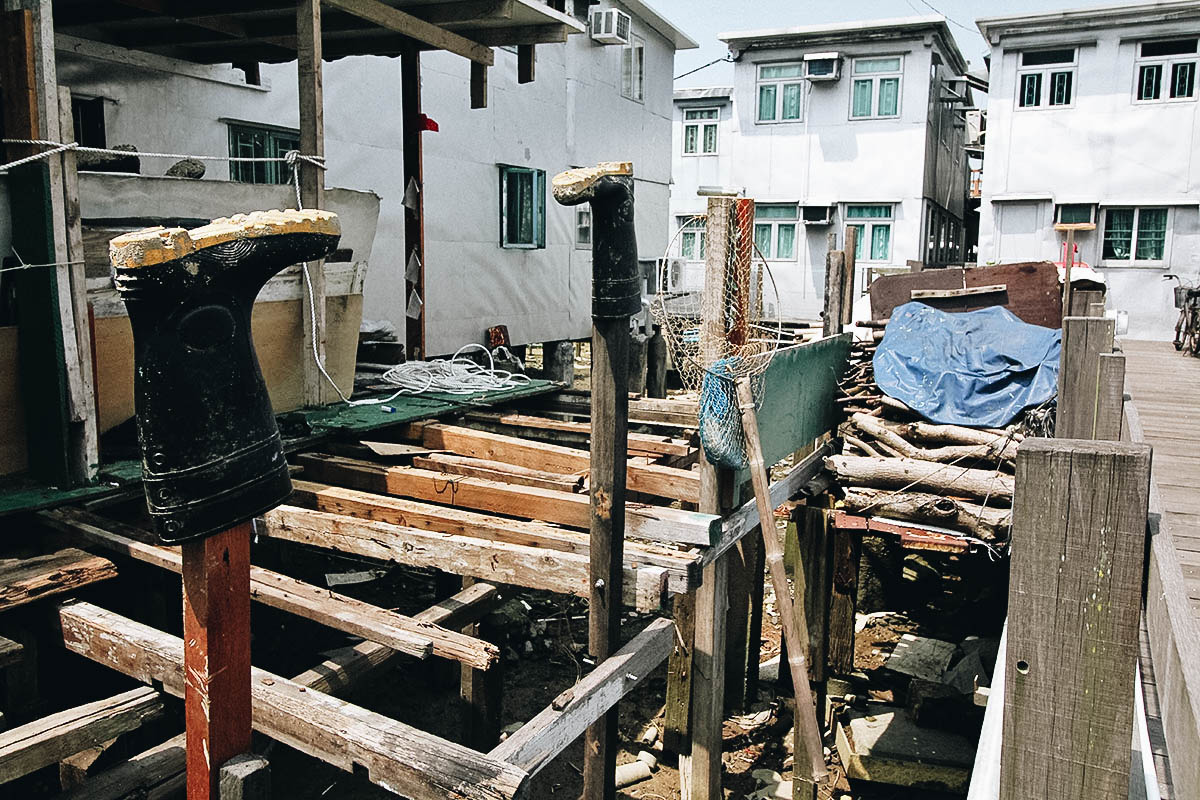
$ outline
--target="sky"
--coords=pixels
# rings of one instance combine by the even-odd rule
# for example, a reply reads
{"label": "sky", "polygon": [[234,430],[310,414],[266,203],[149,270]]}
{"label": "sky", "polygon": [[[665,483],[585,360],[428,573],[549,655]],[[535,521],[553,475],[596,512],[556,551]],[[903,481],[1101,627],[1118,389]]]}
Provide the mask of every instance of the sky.
{"label": "sky", "polygon": [[[982,69],[986,45],[974,24],[976,18],[982,17],[1115,4],[1116,0],[923,0],[649,0],[649,4],[700,44],[699,49],[676,52],[675,75],[680,75],[728,54],[727,46],[716,38],[720,32],[926,15],[938,13],[949,18],[949,26],[964,56],[974,69]],[[733,72],[732,64],[718,63],[675,81],[677,88],[703,86],[731,85]]]}

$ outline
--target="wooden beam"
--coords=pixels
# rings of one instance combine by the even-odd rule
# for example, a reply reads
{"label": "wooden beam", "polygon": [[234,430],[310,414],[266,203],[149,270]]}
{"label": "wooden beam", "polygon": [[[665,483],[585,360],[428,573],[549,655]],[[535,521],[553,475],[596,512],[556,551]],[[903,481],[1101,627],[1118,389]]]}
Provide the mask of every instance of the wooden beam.
{"label": "wooden beam", "polygon": [[187,787],[189,800],[218,800],[219,769],[226,761],[251,749],[251,734],[249,553],[252,524],[245,522],[200,540],[187,542],[182,546],[184,703],[187,738]]}
{"label": "wooden beam", "polygon": [[[414,800],[508,800],[527,797],[527,774],[518,768],[255,667],[251,679],[255,729],[291,747],[348,772],[364,771],[368,780]],[[183,641],[85,602],[60,605],[59,616],[66,648],[147,683],[161,683],[164,690],[178,697],[184,692]]]}
{"label": "wooden beam", "polygon": [[[323,52],[321,0],[299,0],[296,5],[297,63],[300,132],[300,153],[322,159],[325,153],[323,110]],[[334,400],[335,395],[320,369],[326,360],[327,334],[325,272],[323,259],[304,264],[307,276],[306,286],[311,302],[301,302],[303,325],[301,347],[301,362],[303,366],[303,399],[305,406],[323,405]],[[324,208],[325,177],[324,170],[302,161],[298,166],[300,185],[300,203],[307,208]]]}
{"label": "wooden beam", "polygon": [[475,28],[465,27],[459,31],[462,35],[479,44],[490,46],[504,46],[565,43],[574,30],[566,25],[553,23],[497,28]]}
{"label": "wooden beam", "polygon": [[[569,474],[585,473],[590,467],[589,452],[581,450],[483,431],[467,427],[432,422],[411,424],[403,431],[406,437],[420,441],[428,448],[448,450],[462,455],[505,462],[540,469]],[[697,499],[699,480],[694,472],[664,466],[630,464],[627,469],[627,487],[630,491],[693,502]]]}
{"label": "wooden beam", "polygon": [[117,569],[110,560],[73,548],[66,548],[53,553],[31,557],[0,560],[0,612],[53,595],[74,590],[117,575]]}
{"label": "wooden beam", "polygon": [[593,722],[599,719],[648,676],[670,653],[675,635],[674,624],[670,619],[660,618],[653,621],[627,644],[600,664],[579,682],[561,694],[546,708],[489,753],[489,757],[515,765],[532,775],[537,774],[578,737]]}
{"label": "wooden beam", "polygon": [[484,22],[491,24],[512,18],[516,4],[514,0],[456,0],[452,2],[444,2],[422,6],[412,6],[413,14],[428,22],[450,30]]}
{"label": "wooden beam", "polygon": [[[386,645],[392,649],[420,659],[433,655],[465,663],[479,669],[487,670],[499,660],[498,647],[449,629],[383,609],[355,598],[315,586],[268,569],[250,565],[250,593],[253,600],[344,632]],[[62,509],[39,514],[39,518],[56,529],[74,533],[99,546],[178,573],[182,569],[181,557],[177,549],[149,544],[140,540],[145,534],[128,526],[80,511]]]}
{"label": "wooden beam", "polygon": [[[489,581],[587,597],[589,588],[587,556],[461,536],[427,532],[382,522],[368,521],[284,505],[267,512],[259,528],[260,535],[358,555],[382,561],[432,568]],[[646,611],[660,609],[666,590],[666,572],[659,567],[626,569],[624,598],[628,603]]]}
{"label": "wooden beam", "polygon": [[518,84],[525,84],[534,82],[536,75],[536,46],[532,44],[518,45],[517,55],[518,57]]}
{"label": "wooden beam", "polygon": [[584,476],[574,476],[495,461],[445,453],[431,453],[426,456],[413,457],[413,466],[420,469],[442,472],[448,474],[482,478],[490,480],[566,492],[581,492],[586,482]]}
{"label": "wooden beam", "polygon": [[22,660],[24,653],[24,646],[20,643],[2,636],[0,636],[0,670],[18,663]]}
{"label": "wooden beam", "polygon": [[488,103],[488,65],[472,61],[470,68],[470,108],[475,109],[487,108]]}
{"label": "wooden beam", "polygon": [[1093,439],[1110,441],[1121,441],[1124,415],[1124,391],[1126,364],[1126,359],[1123,354],[1111,353],[1101,353],[1098,358],[1099,364],[1097,379],[1097,396]]}
{"label": "wooden beam", "polygon": [[1130,746],[1133,724],[1135,666],[1138,655],[1150,474],[1149,446],[1089,441],[1030,438],[1020,445],[1017,462],[1018,491],[1014,511],[999,799],[1006,800],[1039,796],[1076,800],[1125,800],[1129,795]]}
{"label": "wooden beam", "polygon": [[[472,512],[306,481],[294,481],[293,502],[322,511],[390,523],[403,526],[586,555],[591,551],[587,534],[545,523]],[[667,571],[669,591],[673,594],[688,593],[698,581],[697,556],[694,552],[676,550],[651,543],[628,541],[625,548],[626,564],[631,567],[643,565],[659,566]]]}
{"label": "wooden beam", "polygon": [[844,236],[842,274],[842,289],[841,293],[843,304],[841,322],[843,326],[849,326],[853,324],[853,306],[856,299],[855,293],[856,287],[856,258],[858,235],[858,227],[849,224],[845,229]]}
{"label": "wooden beam", "polygon": [[454,53],[468,59],[475,64],[490,66],[495,62],[491,49],[376,0],[323,0],[324,4],[353,15],[436,48]]}
{"label": "wooden beam", "polygon": [[[583,495],[524,487],[467,477],[451,479],[440,473],[404,467],[387,467],[370,462],[316,454],[305,454],[295,457],[309,475],[320,481],[348,485],[361,490],[391,494],[456,507],[539,520],[582,528],[588,526],[589,500]],[[706,546],[716,539],[721,521],[718,516],[631,502],[627,510],[627,535],[655,541]]]}
{"label": "wooden beam", "polygon": [[164,710],[160,692],[149,688],[137,688],[112,697],[58,712],[22,726],[0,733],[0,785],[11,781],[140,727],[143,723],[158,716]]}
{"label": "wooden beam", "polygon": [[140,753],[119,764],[89,777],[80,785],[58,796],[58,800],[125,800],[129,798],[156,798],[181,797],[185,791],[186,777],[186,749],[185,734],[179,734],[163,743]]}
{"label": "wooden beam", "polygon": [[1066,317],[1063,321],[1063,340],[1055,433],[1057,438],[1090,439],[1095,437],[1097,401],[1099,389],[1100,354],[1112,353],[1115,331],[1115,319],[1087,317]]}
{"label": "wooden beam", "polygon": [[827,254],[826,263],[825,298],[823,329],[823,336],[831,336],[841,333],[843,328],[842,319],[847,298],[843,296],[845,280],[844,276],[845,258],[843,251],[831,250]]}
{"label": "wooden beam", "polygon": [[[540,416],[515,413],[473,412],[465,416],[471,422],[515,428],[519,429],[522,438],[541,431],[556,433],[568,433],[577,436],[572,440],[585,446],[590,438],[590,424],[583,422],[569,421]],[[687,440],[668,436],[631,432],[628,436],[628,450],[643,454],[689,456],[696,452],[697,447]]]}

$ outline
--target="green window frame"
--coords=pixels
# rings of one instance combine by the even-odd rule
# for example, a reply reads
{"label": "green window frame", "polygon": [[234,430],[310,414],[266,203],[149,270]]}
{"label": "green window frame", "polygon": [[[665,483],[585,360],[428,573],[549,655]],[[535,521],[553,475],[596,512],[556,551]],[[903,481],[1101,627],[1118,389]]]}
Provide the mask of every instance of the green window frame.
{"label": "green window frame", "polygon": [[894,211],[892,204],[855,204],[846,206],[845,215],[849,225],[857,229],[855,255],[856,261],[887,262],[891,256],[891,237]]}
{"label": "green window frame", "polygon": [[756,122],[761,123],[771,123],[794,122],[802,120],[803,114],[805,83],[804,78],[804,66],[802,62],[780,64],[763,64],[758,67]]}
{"label": "green window frame", "polygon": [[545,233],[546,199],[546,171],[531,168],[500,165],[500,246],[504,248],[525,249],[544,249],[546,245]]}
{"label": "green window frame", "polygon": [[[283,158],[289,150],[299,150],[299,131],[252,124],[227,122],[228,130],[229,154],[231,158]],[[261,161],[257,162],[229,161],[230,181],[259,184],[285,184],[291,182],[291,171],[283,161]]]}
{"label": "green window frame", "polygon": [[1165,250],[1168,228],[1168,209],[1164,207],[1151,208],[1139,207],[1105,208],[1104,213],[1104,226],[1102,242],[1102,259],[1107,262],[1126,262],[1130,265],[1152,263],[1156,265],[1165,260]]}
{"label": "green window frame", "polygon": [[1028,51],[1020,53],[1017,77],[1017,108],[1022,109],[1049,107],[1071,107],[1074,103],[1076,88],[1075,82],[1078,52],[1076,48],[1060,48],[1062,49]]}
{"label": "green window frame", "polygon": [[1161,102],[1194,100],[1196,92],[1196,75],[1198,59],[1198,38],[1141,42],[1138,47],[1138,56],[1135,66],[1134,102],[1139,104]]}
{"label": "green window frame", "polygon": [[720,113],[718,108],[705,108],[701,109],[684,109],[683,155],[715,155],[718,151],[718,129]]}
{"label": "green window frame", "polygon": [[680,245],[679,256],[689,261],[704,261],[706,256],[706,218],[702,216],[681,216],[676,219],[680,229]]}
{"label": "green window frame", "polygon": [[775,261],[795,261],[797,257],[797,235],[799,215],[798,203],[785,204],[757,204],[755,208],[754,241],[757,249],[764,259]]}
{"label": "green window frame", "polygon": [[852,79],[850,116],[851,120],[893,118],[900,116],[900,97],[903,68],[903,55],[853,59],[852,65]]}

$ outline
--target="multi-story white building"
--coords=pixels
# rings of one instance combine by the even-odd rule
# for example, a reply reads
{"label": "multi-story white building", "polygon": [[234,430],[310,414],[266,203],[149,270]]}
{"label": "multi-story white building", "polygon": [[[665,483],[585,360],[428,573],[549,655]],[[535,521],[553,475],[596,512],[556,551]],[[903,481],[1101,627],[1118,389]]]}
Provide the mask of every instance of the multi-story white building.
{"label": "multi-story white building", "polygon": [[1193,284],[1200,280],[1200,133],[1197,117],[1197,66],[1200,61],[1200,2],[1186,0],[979,19],[978,26],[991,47],[988,118],[980,229],[979,261],[1064,260],[1064,235],[1054,231],[1055,222],[1095,222],[1095,232],[1077,234],[1078,258],[1103,274],[1109,286],[1109,308],[1128,310],[1131,337],[1170,339],[1177,314],[1172,301],[1173,281],[1162,279],[1170,272]]}
{"label": "multi-story white building", "polygon": [[[822,309],[827,234],[851,225],[857,226],[860,287],[875,273],[906,268],[909,260],[937,266],[962,260],[963,221],[968,172],[964,150],[964,110],[972,104],[964,76],[967,66],[941,15],[721,34],[735,60],[733,88],[677,90],[675,97],[671,214],[676,230],[705,209],[705,199],[696,193],[703,186],[739,189],[757,201],[756,243],[770,266],[785,319],[815,319]],[[675,237],[674,255],[698,262],[702,255],[698,228]]]}

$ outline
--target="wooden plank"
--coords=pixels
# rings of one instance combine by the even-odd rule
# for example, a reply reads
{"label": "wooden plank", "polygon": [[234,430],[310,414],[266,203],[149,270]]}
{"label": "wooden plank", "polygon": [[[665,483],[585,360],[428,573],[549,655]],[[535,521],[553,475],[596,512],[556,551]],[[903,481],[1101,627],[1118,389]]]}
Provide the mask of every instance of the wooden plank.
{"label": "wooden plank", "polygon": [[219,796],[219,769],[227,760],[250,750],[252,738],[250,672],[250,611],[249,582],[251,523],[244,522],[202,540],[186,542],[182,547],[183,615],[183,688],[187,741],[187,789],[190,800],[216,800]]}
{"label": "wooden plank", "polygon": [[1063,322],[1064,346],[1059,381],[1058,404],[1055,433],[1058,438],[1077,439],[1095,439],[1097,403],[1099,385],[1099,355],[1112,352],[1115,330],[1115,320],[1101,318],[1067,317]]}
{"label": "wooden plank", "polygon": [[[322,64],[323,58],[322,17],[321,0],[300,0],[296,6],[298,99],[299,103],[300,137],[299,147],[302,154],[321,159],[325,156]],[[304,406],[317,406],[332,402],[336,396],[321,373],[321,366],[326,363],[328,339],[326,305],[326,285],[324,260],[305,263],[307,289],[311,302],[301,302],[302,339],[299,343],[303,370],[302,401]],[[300,203],[306,208],[324,208],[325,176],[323,169],[301,162],[297,167],[299,174]]]}
{"label": "wooden plank", "polygon": [[690,749],[691,674],[694,631],[695,595],[690,593],[676,596],[673,600],[672,615],[678,631],[668,663],[664,719],[663,742],[664,749],[682,757],[688,754]]}
{"label": "wooden plank", "polygon": [[[460,670],[460,696],[466,705],[465,718],[463,728],[463,742],[474,749],[482,751],[490,750],[499,741],[501,734],[504,676],[502,668],[494,668],[485,672],[463,664]],[[490,641],[496,641],[503,635],[489,616],[472,621],[463,629],[463,633]],[[462,580],[463,587],[468,589],[477,583],[476,579],[465,576]]]}
{"label": "wooden plank", "polygon": [[833,546],[832,577],[827,636],[827,663],[830,670],[837,675],[849,675],[854,669],[855,618],[861,537],[840,530],[833,533]]}
{"label": "wooden plank", "polygon": [[[582,554],[589,553],[590,544],[586,533],[544,523],[479,513],[305,481],[294,481],[293,502],[316,510],[391,523],[402,526]],[[687,593],[698,580],[698,557],[694,551],[680,551],[647,542],[628,541],[625,546],[626,562],[630,567],[649,565],[661,567],[667,571],[670,592]]]}
{"label": "wooden plank", "polygon": [[413,467],[449,474],[483,478],[490,480],[566,492],[581,492],[586,481],[583,476],[573,476],[494,461],[446,453],[432,453],[413,458]]}
{"label": "wooden plank", "polygon": [[[477,412],[466,415],[469,421],[502,425],[521,429],[521,435],[525,436],[537,431],[552,431],[579,434],[578,441],[585,445],[590,435],[590,427],[589,423],[561,420],[547,417],[514,413]],[[686,440],[665,436],[632,432],[628,436],[628,450],[661,455],[688,456],[695,452],[696,447]]]}
{"label": "wooden plank", "polygon": [[[268,569],[250,565],[250,593],[253,600],[309,619],[332,628],[386,645],[390,648],[420,659],[433,655],[461,662],[482,670],[490,669],[499,659],[499,648],[453,630],[383,609],[352,597],[315,586]],[[153,545],[141,540],[146,534],[133,528],[80,511],[62,509],[39,514],[39,518],[57,529],[75,533],[100,546],[178,573],[182,568],[181,557],[177,549]]]}
{"label": "wooden plank", "polygon": [[[587,573],[588,558],[577,554],[408,528],[383,522],[368,521],[284,505],[268,512],[262,519],[258,534],[390,562],[433,568],[497,583],[509,584],[586,597],[590,588]],[[666,588],[666,573],[658,569],[626,569],[624,599],[631,605],[636,604],[642,610],[655,610],[661,605]],[[656,596],[658,602],[647,608],[645,598]]]}
{"label": "wooden plank", "polygon": [[73,548],[66,548],[56,552],[28,558],[8,559],[0,560],[0,611],[8,610],[42,598],[74,590],[117,575],[117,569],[110,560]]}
{"label": "wooden plank", "polygon": [[877,278],[870,287],[872,319],[889,319],[895,307],[911,301],[911,292],[915,289],[954,289],[1003,284],[1009,288],[1004,294],[986,294],[946,300],[933,300],[928,303],[944,311],[967,311],[1001,304],[1025,322],[1058,329],[1062,318],[1062,294],[1056,265],[1048,261],[1018,263],[978,267],[965,270],[960,268],[928,270],[916,273],[904,273]]}
{"label": "wooden plank", "polygon": [[1017,463],[1018,494],[1014,514],[1001,769],[1001,800],[1038,796],[1103,800],[1128,798],[1135,662],[1137,655],[1150,468],[1150,448],[1140,445],[1072,440],[1028,439],[1020,446]]}
{"label": "wooden plank", "polygon": [[[698,403],[694,400],[663,399],[657,398],[636,398],[630,400],[630,424],[670,426],[694,430],[698,425]],[[540,398],[533,403],[534,407],[545,411],[590,416],[590,397],[588,393],[569,390],[554,395]]]}
{"label": "wooden plank", "polygon": [[1097,379],[1098,387],[1093,438],[1108,441],[1120,441],[1122,437],[1122,429],[1124,417],[1124,393],[1126,362],[1124,354],[1100,353]]}
{"label": "wooden plank", "polygon": [[[460,455],[508,463],[526,467],[568,474],[580,474],[589,469],[589,455],[586,451],[458,426],[434,422],[413,424],[406,427],[404,435],[432,449],[447,450]],[[631,491],[692,502],[696,499],[699,485],[697,476],[691,472],[663,466],[629,464],[627,471],[627,488]]]}
{"label": "wooden plank", "polygon": [[0,784],[4,784],[133,730],[162,713],[163,704],[160,692],[150,688],[137,688],[121,694],[55,713],[30,723],[0,733]]}
{"label": "wooden plank", "polygon": [[1007,292],[1007,284],[991,284],[989,285],[977,286],[955,289],[913,289],[911,293],[911,300],[947,299]]}
{"label": "wooden plank", "polygon": [[[1101,289],[1075,289],[1072,294],[1072,300],[1068,316],[1079,317],[1099,317],[1103,316],[1102,310],[1105,302],[1105,291]],[[1102,313],[1095,313],[1098,309]],[[1095,308],[1098,304],[1099,309]]]}
{"label": "wooden plank", "polygon": [[851,225],[847,225],[844,230],[843,238],[844,242],[842,250],[844,257],[842,272],[843,284],[842,294],[843,304],[842,325],[847,326],[853,325],[853,307],[858,297],[856,275],[856,257],[858,237],[858,227]]}
{"label": "wooden plank", "polygon": [[598,665],[593,671],[560,695],[546,708],[490,752],[487,757],[515,765],[531,775],[536,774],[577,738],[590,725],[645,679],[670,653],[675,634],[673,621],[660,617],[653,621],[626,645]]}
{"label": "wooden plank", "polygon": [[495,62],[491,49],[445,29],[375,0],[322,0],[327,5],[348,13],[386,29],[411,38],[437,49],[445,50],[468,59],[474,64],[489,66]]}
{"label": "wooden plank", "polygon": [[[252,692],[255,729],[291,747],[350,773],[362,770],[370,781],[414,800],[502,800],[527,796],[527,775],[520,769],[420,730],[256,668],[249,683]],[[161,683],[164,690],[176,696],[183,695],[184,675],[182,660],[184,643],[179,639],[84,602],[61,605],[59,615],[66,648],[146,683]]]}
{"label": "wooden plank", "polygon": [[841,251],[831,249],[826,256],[825,298],[823,322],[823,336],[828,337],[842,333],[844,308],[849,299],[843,297],[845,280],[844,276],[845,254]]}
{"label": "wooden plank", "polygon": [[[583,528],[588,527],[589,499],[583,495],[524,487],[467,477],[450,479],[439,473],[404,467],[386,467],[369,462],[315,454],[303,454],[295,458],[317,480],[345,484],[362,490],[386,493],[455,507],[502,514]],[[716,538],[720,523],[719,517],[646,504],[630,503],[627,507],[627,535],[663,542],[707,546]]]}

